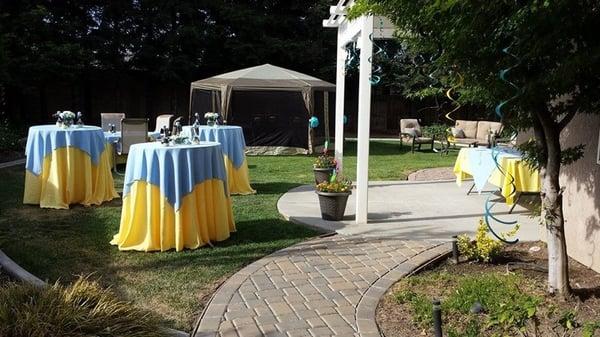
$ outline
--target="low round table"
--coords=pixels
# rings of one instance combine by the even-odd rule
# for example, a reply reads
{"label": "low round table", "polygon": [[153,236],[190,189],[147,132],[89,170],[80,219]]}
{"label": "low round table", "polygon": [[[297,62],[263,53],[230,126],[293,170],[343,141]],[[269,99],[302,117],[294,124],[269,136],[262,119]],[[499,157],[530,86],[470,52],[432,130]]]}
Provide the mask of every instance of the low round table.
{"label": "low round table", "polygon": [[[250,185],[249,172],[245,152],[246,146],[242,127],[236,126],[225,125],[211,126],[201,125],[199,128],[199,137],[200,141],[211,141],[220,143],[224,154],[225,164],[229,182],[229,189],[232,194],[244,195],[257,193]],[[183,133],[192,141],[192,126],[183,126]]]}
{"label": "low round table", "polygon": [[196,145],[185,145],[167,146],[157,142],[131,145],[128,157],[123,188],[123,204],[119,231],[110,243],[118,246],[120,250],[163,251],[175,248],[178,252],[185,248],[194,249],[210,243],[227,239],[235,230],[235,226],[221,147],[216,142],[206,142]]}
{"label": "low round table", "polygon": [[26,149],[26,171],[23,204],[38,204],[44,208],[68,209],[70,204],[97,205],[119,197],[114,187],[114,182],[111,172],[110,160],[112,154],[106,145],[102,129],[94,126],[72,126],[68,128],[64,128],[52,125],[31,126],[28,135]]}

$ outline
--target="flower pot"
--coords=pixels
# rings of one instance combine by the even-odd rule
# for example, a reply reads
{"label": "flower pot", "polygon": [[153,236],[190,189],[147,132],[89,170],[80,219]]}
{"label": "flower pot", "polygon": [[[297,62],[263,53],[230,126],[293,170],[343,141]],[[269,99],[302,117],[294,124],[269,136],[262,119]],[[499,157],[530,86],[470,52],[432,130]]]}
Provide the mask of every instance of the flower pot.
{"label": "flower pot", "polygon": [[214,120],[208,119],[207,122],[207,126],[215,127],[216,125],[216,120]]}
{"label": "flower pot", "polygon": [[315,183],[318,184],[325,181],[328,181],[335,168],[334,167],[331,167],[327,168],[313,168],[314,172],[315,179]]}
{"label": "flower pot", "polygon": [[343,219],[344,214],[348,198],[351,193],[350,191],[346,192],[324,192],[316,191],[319,198],[319,201],[322,219],[326,220],[335,221],[339,221]]}

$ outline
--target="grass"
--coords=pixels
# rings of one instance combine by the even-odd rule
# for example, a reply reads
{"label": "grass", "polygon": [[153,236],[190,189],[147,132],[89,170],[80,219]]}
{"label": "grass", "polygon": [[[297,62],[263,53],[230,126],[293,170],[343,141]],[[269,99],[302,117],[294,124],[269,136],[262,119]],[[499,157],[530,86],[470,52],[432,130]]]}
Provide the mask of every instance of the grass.
{"label": "grass", "polygon": [[[92,274],[91,278],[106,286],[110,286],[119,296],[159,315],[165,320],[165,325],[183,330],[189,330],[206,300],[220,282],[244,266],[270,253],[319,234],[313,230],[284,221],[277,212],[276,203],[280,196],[293,187],[313,181],[312,158],[306,156],[248,157],[252,185],[257,191],[256,195],[234,197],[233,203],[237,230],[229,240],[216,244],[214,248],[204,248],[179,252],[170,251],[160,253],[122,252],[108,243],[118,230],[122,202],[117,200],[95,207],[73,206],[69,211],[46,209],[22,204],[24,172],[21,168],[0,170],[3,180],[0,196],[0,248],[26,269],[43,279],[50,281],[72,282],[80,275]],[[410,172],[427,167],[452,166],[456,155],[444,156],[428,151],[411,154],[408,146],[400,148],[399,142],[372,142],[370,150],[370,178],[374,180],[403,180]],[[348,141],[345,148],[345,169],[348,176],[354,178],[356,163],[356,143]],[[121,190],[122,178],[116,177],[117,190]]]}

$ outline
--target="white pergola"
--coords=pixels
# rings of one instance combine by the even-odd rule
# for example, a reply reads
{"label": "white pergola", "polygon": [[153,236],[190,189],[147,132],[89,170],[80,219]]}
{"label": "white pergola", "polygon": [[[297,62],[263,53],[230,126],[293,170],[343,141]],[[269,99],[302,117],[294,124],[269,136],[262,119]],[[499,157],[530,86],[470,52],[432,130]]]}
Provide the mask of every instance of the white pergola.
{"label": "white pergola", "polygon": [[359,77],[359,86],[357,148],[356,201],[356,216],[355,220],[357,224],[366,224],[368,212],[368,177],[369,153],[371,94],[371,83],[373,46],[372,39],[392,39],[395,29],[393,25],[387,18],[368,15],[363,16],[351,21],[346,18],[347,9],[354,5],[354,0],[339,0],[336,6],[330,6],[330,17],[322,22],[325,28],[338,28],[337,41],[336,93],[335,128],[335,156],[339,164],[339,169],[343,170],[343,147],[344,133],[343,129],[344,109],[346,44],[357,41],[357,46],[360,50]]}

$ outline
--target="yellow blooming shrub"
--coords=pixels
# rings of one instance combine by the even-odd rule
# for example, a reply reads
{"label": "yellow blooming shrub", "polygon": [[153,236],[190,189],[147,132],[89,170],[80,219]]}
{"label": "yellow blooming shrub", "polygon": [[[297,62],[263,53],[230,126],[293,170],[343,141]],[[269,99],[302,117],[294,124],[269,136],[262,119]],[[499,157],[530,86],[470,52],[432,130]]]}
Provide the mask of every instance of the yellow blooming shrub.
{"label": "yellow blooming shrub", "polygon": [[[464,234],[458,236],[457,242],[460,253],[469,259],[487,263],[497,257],[500,253],[504,244],[503,242],[495,239],[489,235],[489,230],[484,220],[480,218],[475,237],[473,241],[471,239],[468,235]],[[500,236],[504,239],[513,237],[519,229],[518,223],[512,230],[501,234]]]}

